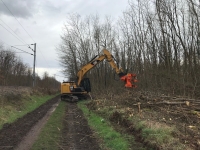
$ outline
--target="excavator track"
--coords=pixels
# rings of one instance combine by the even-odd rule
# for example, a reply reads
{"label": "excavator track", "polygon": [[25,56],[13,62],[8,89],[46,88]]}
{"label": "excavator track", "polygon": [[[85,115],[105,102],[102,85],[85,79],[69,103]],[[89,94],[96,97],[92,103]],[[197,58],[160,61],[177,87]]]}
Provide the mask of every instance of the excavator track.
{"label": "excavator track", "polygon": [[78,102],[78,100],[79,100],[77,96],[70,96],[70,102]]}
{"label": "excavator track", "polygon": [[61,99],[61,100],[69,102],[78,102],[79,98],[76,96],[66,96],[62,98]]}

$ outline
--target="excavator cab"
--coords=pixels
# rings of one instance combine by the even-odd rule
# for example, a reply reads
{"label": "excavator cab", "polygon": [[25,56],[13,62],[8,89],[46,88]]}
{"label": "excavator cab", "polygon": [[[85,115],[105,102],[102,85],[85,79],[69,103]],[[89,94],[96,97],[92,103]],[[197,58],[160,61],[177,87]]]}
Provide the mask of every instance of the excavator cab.
{"label": "excavator cab", "polygon": [[87,93],[91,92],[91,86],[89,78],[84,78],[81,80],[80,87],[84,87],[83,88]]}

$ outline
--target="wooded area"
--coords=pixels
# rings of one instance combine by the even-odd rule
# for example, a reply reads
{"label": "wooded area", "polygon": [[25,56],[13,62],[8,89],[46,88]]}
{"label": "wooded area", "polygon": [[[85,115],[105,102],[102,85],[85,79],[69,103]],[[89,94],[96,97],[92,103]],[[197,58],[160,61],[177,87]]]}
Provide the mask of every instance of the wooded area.
{"label": "wooded area", "polygon": [[[0,86],[27,86],[32,87],[33,83],[32,69],[29,65],[24,63],[21,59],[20,57],[16,56],[15,52],[12,51],[8,49],[5,49],[1,44],[0,46]],[[60,87],[60,82],[57,81],[54,77],[50,77],[47,72],[44,72],[43,76],[41,79],[36,73],[36,85],[37,87],[48,88],[56,88]]]}
{"label": "wooded area", "polygon": [[[102,48],[108,49],[113,55],[121,67],[126,71],[136,73],[139,81],[138,88],[143,90],[158,91],[169,94],[175,94],[193,97],[200,97],[200,58],[200,25],[199,21],[200,17],[200,2],[196,0],[156,0],[138,1],[134,1],[130,1],[128,9],[123,12],[123,16],[117,20],[112,20],[112,17],[107,17],[103,20],[100,19],[98,15],[91,15],[86,17],[82,17],[77,14],[70,15],[65,23],[63,35],[61,36],[62,42],[58,48],[60,61],[64,68],[64,74],[70,78],[75,77],[80,67],[87,63],[92,58],[96,55],[101,53]],[[119,83],[116,83],[114,79],[114,73],[107,62],[104,62],[100,64],[87,74],[91,79],[94,91],[96,89],[114,88],[119,87]]]}

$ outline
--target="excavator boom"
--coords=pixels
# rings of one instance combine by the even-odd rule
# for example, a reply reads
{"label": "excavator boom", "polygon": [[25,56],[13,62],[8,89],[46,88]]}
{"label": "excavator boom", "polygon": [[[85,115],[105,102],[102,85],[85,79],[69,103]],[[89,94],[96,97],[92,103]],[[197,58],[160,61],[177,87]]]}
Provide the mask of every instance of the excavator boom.
{"label": "excavator boom", "polygon": [[86,73],[97,65],[105,59],[111,66],[115,71],[123,82],[125,83],[125,87],[128,88],[134,88],[137,86],[133,84],[136,82],[137,82],[136,75],[134,74],[128,73],[124,73],[122,69],[123,68],[118,68],[117,63],[116,65],[115,60],[114,58],[108,50],[104,49],[102,55],[98,55],[96,56],[89,62],[80,69],[77,74],[77,80],[76,82],[72,81],[64,82],[61,84],[61,100],[67,99],[72,102],[78,101],[78,99],[86,98],[91,90],[90,82],[88,78],[83,78]]}
{"label": "excavator boom", "polygon": [[117,73],[121,80],[125,82],[125,87],[130,88],[134,88],[137,86],[133,84],[136,82],[137,82],[136,75],[134,74],[129,73],[127,74],[123,72],[122,68],[118,68],[117,64],[115,62],[113,57],[109,51],[105,49],[102,50],[103,54],[99,56],[98,55],[93,58],[90,62],[82,67],[77,74],[77,85],[80,86],[80,84],[85,74],[91,69],[101,62],[105,59],[108,61],[111,66],[115,71]]}

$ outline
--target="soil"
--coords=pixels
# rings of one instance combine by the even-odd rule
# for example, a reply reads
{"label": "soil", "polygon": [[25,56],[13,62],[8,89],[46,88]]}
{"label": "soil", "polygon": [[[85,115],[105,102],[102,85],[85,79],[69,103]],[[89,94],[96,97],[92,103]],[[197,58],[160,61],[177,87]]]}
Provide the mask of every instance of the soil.
{"label": "soil", "polygon": [[[59,95],[39,107],[32,112],[25,115],[24,117],[20,118],[15,122],[11,124],[5,124],[0,131],[0,150],[26,150],[30,149],[34,142],[37,138],[39,134],[41,129],[45,124],[52,113],[54,111],[60,100]],[[62,132],[62,137],[60,147],[61,149],[70,150],[96,150],[100,149],[91,129],[89,127],[87,121],[84,117],[83,112],[78,108],[76,103],[68,103],[66,106],[66,115],[63,120],[64,128]]]}
{"label": "soil", "polygon": [[15,149],[18,144],[23,140],[23,138],[31,129],[38,121],[44,117],[47,112],[52,106],[54,104],[58,102],[59,98],[59,96],[53,98],[33,111],[34,112],[29,113],[23,117],[18,119],[17,121],[11,124],[4,124],[3,128],[0,131],[0,149],[2,150],[6,150]]}
{"label": "soil", "polygon": [[200,142],[199,144],[200,138],[200,118],[196,115],[188,113],[183,110],[184,107],[182,106],[171,106],[164,104],[160,105],[162,106],[150,106],[152,107],[147,106],[145,107],[144,105],[143,109],[148,108],[152,111],[150,112],[143,112],[143,119],[148,118],[154,121],[155,122],[160,122],[169,126],[175,127],[177,129],[175,133],[174,131],[174,137],[179,138],[180,141],[184,144],[191,148],[191,149],[200,150]]}
{"label": "soil", "polygon": [[[199,111],[200,106],[191,101],[189,107],[185,104],[171,104],[161,103],[167,101],[160,96],[155,97],[151,97],[147,95],[143,94],[138,94],[134,93],[134,95],[129,94],[123,95],[119,97],[115,96],[114,100],[105,101],[104,103],[100,104],[103,101],[98,101],[91,103],[87,106],[92,110],[98,110],[101,104],[103,108],[104,107],[108,107],[114,106],[118,111],[118,108],[123,108],[125,114],[130,115],[134,114],[139,116],[141,120],[152,122],[158,122],[170,126],[175,127],[177,132],[174,132],[174,137],[178,138],[184,144],[192,149],[200,149],[200,118],[199,114],[195,114]],[[44,119],[45,115],[50,115],[49,110],[51,113],[51,109],[53,105],[59,102],[59,95],[44,104],[32,112],[19,119],[15,122],[11,124],[5,124],[3,128],[0,131],[0,150],[20,149],[30,149],[31,145],[39,133],[40,128],[45,124],[46,119]],[[66,108],[66,112],[65,117],[63,120],[64,129],[62,131],[62,137],[60,145],[60,149],[69,150],[96,150],[101,149],[95,136],[91,129],[89,128],[88,123],[84,116],[82,111],[78,108],[76,103],[67,103]],[[150,143],[145,143],[141,136],[140,130],[135,130],[134,125],[129,122],[128,120],[124,120],[117,111],[112,114],[110,121],[114,124],[119,125],[127,129],[125,132],[135,136],[135,139],[141,147],[150,147],[154,149],[160,149],[155,145],[150,145]],[[29,141],[24,141],[28,135],[35,137],[27,140]],[[172,98],[168,97],[168,101],[172,102],[176,101]],[[22,148],[19,148],[19,145],[22,141]],[[140,104],[140,113],[138,113],[139,109],[138,104]],[[36,124],[42,124],[38,128]],[[34,136],[36,130],[38,133]],[[191,100],[187,99],[183,102]],[[25,147],[25,145],[29,145],[29,147]]]}
{"label": "soil", "polygon": [[[200,150],[200,99],[193,99],[185,97],[177,96],[166,96],[162,94],[158,94],[150,92],[149,93],[133,92],[128,91],[118,95],[112,96],[108,95],[103,99],[101,99],[91,102],[87,105],[90,110],[93,110],[101,115],[105,115],[101,111],[102,108],[107,108],[112,110],[114,108],[116,111],[109,117],[110,121],[117,125],[126,129],[126,133],[134,135],[136,141],[144,145],[144,147],[151,147],[154,149],[163,149],[158,145],[152,145],[148,142],[144,142],[141,131],[135,128],[134,125],[129,122],[128,118],[133,116],[137,116],[140,121],[144,121],[151,126],[159,126],[170,127],[174,128],[173,134],[174,138],[180,141],[186,148],[184,149]],[[170,145],[175,148],[177,144],[171,143],[175,145]],[[189,105],[186,103],[189,102]]]}
{"label": "soil", "polygon": [[38,137],[38,134],[39,136],[41,130],[47,122],[52,113],[54,112],[60,101],[60,100],[52,106],[47,112],[45,116],[36,123],[37,124],[33,126],[26,136],[24,136],[20,143],[16,146],[15,150],[27,150],[31,149],[31,148],[35,141]]}
{"label": "soil", "polygon": [[[157,145],[149,143],[150,142],[145,141],[145,140],[142,136],[141,130],[135,128],[133,123],[131,123],[131,121],[126,118],[124,118],[123,119],[122,114],[118,113],[120,112],[115,111],[110,115],[109,119],[115,129],[116,130],[120,132],[121,134],[125,133],[124,134],[134,135],[134,142],[132,142],[132,146],[131,144],[132,149],[137,150],[147,149],[147,150],[151,149],[156,150],[160,150],[160,149]],[[123,128],[124,130],[121,129]]]}
{"label": "soil", "polygon": [[191,149],[200,150],[200,142],[199,144],[200,138],[200,120],[199,116],[191,112],[196,109],[191,106],[187,106],[183,104],[172,105],[164,104],[160,104],[150,105],[144,104],[140,106],[142,111],[143,110],[140,115],[141,119],[161,123],[171,127],[175,127],[176,129],[173,136],[179,139],[183,144],[188,146]]}
{"label": "soil", "polygon": [[68,105],[66,107],[66,115],[64,121],[63,120],[64,128],[62,134],[62,136],[61,149],[68,150],[96,150],[100,149],[100,148],[92,130],[89,128],[88,123],[84,116],[82,111],[78,108],[76,103],[68,103]]}

